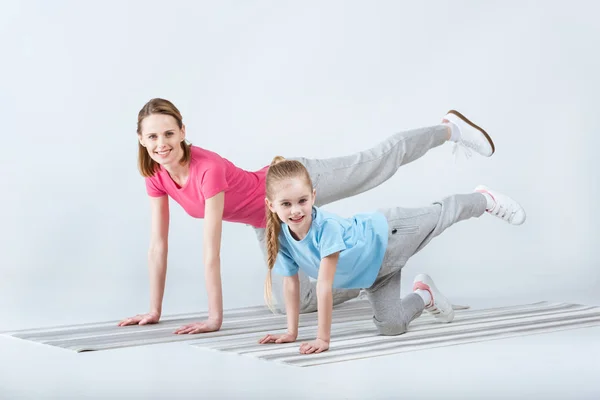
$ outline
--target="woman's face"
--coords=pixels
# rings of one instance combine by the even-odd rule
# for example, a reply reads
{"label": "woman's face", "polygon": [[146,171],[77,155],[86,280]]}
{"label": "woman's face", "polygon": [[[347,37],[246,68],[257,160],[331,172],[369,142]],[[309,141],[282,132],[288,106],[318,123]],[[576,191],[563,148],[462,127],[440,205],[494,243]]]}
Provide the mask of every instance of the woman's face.
{"label": "woman's face", "polygon": [[143,119],[141,126],[141,132],[138,136],[140,143],[147,149],[148,153],[152,159],[161,165],[177,164],[183,156],[183,151],[181,144],[185,138],[185,125],[180,129],[175,118],[169,115],[159,114],[152,114]]}

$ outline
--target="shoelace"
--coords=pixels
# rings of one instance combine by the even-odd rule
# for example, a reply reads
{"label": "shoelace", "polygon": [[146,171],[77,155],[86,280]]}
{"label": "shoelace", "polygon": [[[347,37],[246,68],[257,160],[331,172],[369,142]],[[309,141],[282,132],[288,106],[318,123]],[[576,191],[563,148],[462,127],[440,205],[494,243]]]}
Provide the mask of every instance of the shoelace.
{"label": "shoelace", "polygon": [[506,221],[511,222],[513,217],[516,213],[517,212],[510,209],[511,208],[506,209],[500,205],[496,204],[497,208],[497,210],[495,206],[490,212],[491,214],[500,218]]}
{"label": "shoelace", "polygon": [[461,138],[456,143],[455,141],[453,145],[452,154],[454,155],[455,163],[458,158],[458,153],[463,153],[466,159],[467,159],[471,158],[473,153],[472,149],[475,148],[474,143],[464,140]]}

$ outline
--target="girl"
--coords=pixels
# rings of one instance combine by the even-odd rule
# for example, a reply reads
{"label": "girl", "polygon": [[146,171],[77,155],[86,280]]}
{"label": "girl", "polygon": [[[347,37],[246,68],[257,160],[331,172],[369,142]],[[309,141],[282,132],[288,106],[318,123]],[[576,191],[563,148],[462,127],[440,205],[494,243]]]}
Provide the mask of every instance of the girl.
{"label": "girl", "polygon": [[342,218],[315,206],[316,193],[307,169],[300,162],[276,157],[267,173],[267,233],[268,273],[265,285],[266,304],[271,304],[271,270],[284,277],[288,332],[280,335],[265,335],[258,343],[274,343],[295,342],[298,333],[299,301],[299,270],[316,279],[316,288],[318,307],[318,326],[317,339],[300,345],[300,354],[319,353],[329,348],[334,289],[365,289],[373,310],[373,321],[381,335],[398,335],[405,332],[410,322],[426,310],[443,322],[451,322],[454,316],[452,306],[436,287],[429,276],[422,274],[415,278],[412,293],[400,299],[401,270],[411,256],[418,252],[433,239],[453,224],[465,219],[478,217],[487,212],[513,225],[522,225],[526,217],[523,208],[509,197],[483,186],[478,186],[473,193],[450,196],[429,206],[420,208],[392,208],[356,215],[351,218]]}
{"label": "girl", "polygon": [[[186,143],[186,128],[179,110],[168,100],[152,99],[139,111],[137,124],[138,146],[138,166],[144,178],[151,205],[151,236],[148,257],[151,295],[149,312],[124,319],[118,325],[157,323],[161,315],[167,265],[169,218],[169,197],[176,201],[193,218],[204,218],[203,252],[209,313],[208,320],[184,326],[174,332],[183,334],[215,331],[221,328],[223,314],[220,263],[222,221],[243,223],[253,227],[264,252],[265,204],[265,177],[268,165],[257,171],[245,171],[214,152]],[[449,140],[466,149],[488,157],[494,153],[494,145],[487,133],[456,111],[449,111],[439,125],[394,134],[373,148],[348,156],[326,159],[297,158],[306,168],[320,193],[319,206],[356,195],[379,185],[391,177],[399,167],[419,158],[429,150]],[[301,297],[299,312],[315,312],[317,305],[315,286],[303,272],[298,274]],[[357,296],[360,290],[335,289],[333,293],[333,303],[337,304]],[[283,304],[282,280],[274,280],[274,294],[279,304]]]}

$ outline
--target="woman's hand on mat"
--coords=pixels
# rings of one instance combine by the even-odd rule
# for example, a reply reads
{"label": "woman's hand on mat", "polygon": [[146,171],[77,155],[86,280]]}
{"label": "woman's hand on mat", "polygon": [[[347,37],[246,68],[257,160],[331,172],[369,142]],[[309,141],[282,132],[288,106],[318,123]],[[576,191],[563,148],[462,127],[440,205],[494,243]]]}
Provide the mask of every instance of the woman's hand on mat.
{"label": "woman's hand on mat", "polygon": [[140,314],[133,317],[127,318],[119,322],[118,326],[135,325],[155,324],[159,322],[160,314],[152,312],[145,314]]}
{"label": "woman's hand on mat", "polygon": [[295,335],[288,333],[284,333],[286,334],[268,334],[259,340],[259,344],[276,343],[291,343],[296,341],[297,335]]}
{"label": "woman's hand on mat", "polygon": [[202,322],[189,324],[181,327],[173,332],[176,334],[189,334],[206,333],[220,330],[222,323],[221,321],[208,319],[208,320]]}
{"label": "woman's hand on mat", "polygon": [[299,350],[301,354],[306,354],[319,353],[325,351],[329,349],[329,342],[317,338],[317,339],[306,343],[302,343]]}

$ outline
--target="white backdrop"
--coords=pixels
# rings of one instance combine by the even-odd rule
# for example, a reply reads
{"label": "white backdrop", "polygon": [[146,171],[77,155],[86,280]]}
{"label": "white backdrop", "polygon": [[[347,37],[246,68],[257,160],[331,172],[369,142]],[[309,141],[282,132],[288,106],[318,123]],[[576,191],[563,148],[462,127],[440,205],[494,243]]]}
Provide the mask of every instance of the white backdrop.
{"label": "white backdrop", "polygon": [[[453,159],[449,143],[402,169],[384,185],[364,194],[326,206],[344,216],[392,205],[421,206],[452,193],[468,192],[481,182],[505,192],[520,201],[529,213],[526,224],[516,228],[489,216],[459,224],[443,234],[407,264],[403,286],[407,288],[415,273],[428,272],[452,298],[515,298],[571,300],[576,292],[596,293],[599,282],[596,203],[598,199],[598,146],[597,95],[600,91],[600,26],[596,18],[600,7],[591,1],[430,2],[343,1],[87,2],[4,1],[0,18],[0,109],[2,114],[0,268],[0,329],[117,319],[148,310],[149,299],[146,257],[149,234],[149,207],[142,178],[136,168],[136,119],[138,110],[152,97],[170,98],[182,111],[190,142],[217,152],[244,169],[256,170],[276,156],[334,157],[367,148],[397,131],[438,123],[448,109],[457,108],[489,130],[498,149],[492,158]],[[191,219],[172,201],[169,267],[163,314],[207,309],[201,250],[203,221]],[[253,231],[244,225],[224,224],[222,262],[225,308],[261,304],[265,269]]]}

